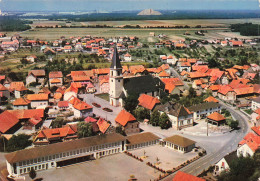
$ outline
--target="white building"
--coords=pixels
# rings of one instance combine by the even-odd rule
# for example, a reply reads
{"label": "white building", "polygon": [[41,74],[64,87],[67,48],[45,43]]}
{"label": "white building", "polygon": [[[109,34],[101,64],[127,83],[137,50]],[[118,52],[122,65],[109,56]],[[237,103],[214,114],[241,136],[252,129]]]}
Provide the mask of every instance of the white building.
{"label": "white building", "polygon": [[165,143],[165,147],[178,151],[182,153],[184,153],[192,151],[192,150],[195,146],[195,144],[196,142],[187,138],[177,135],[173,135],[175,136],[168,137],[164,139]]}
{"label": "white building", "polygon": [[220,114],[221,110],[221,105],[217,103],[213,102],[207,102],[203,103],[189,107],[188,109],[193,112],[194,120],[198,120],[206,118],[208,116],[214,112],[219,112]]}
{"label": "white building", "polygon": [[32,168],[37,171],[50,169],[64,166],[80,162],[89,160],[94,158],[96,159],[105,156],[122,152],[125,150],[125,145],[126,141],[124,136],[116,133],[112,133],[104,136],[96,136],[84,138],[76,140],[58,143],[48,145],[44,146],[27,149],[22,150],[10,153],[5,155],[6,160],[7,168],[9,175],[16,176],[23,175],[21,174],[29,173]]}
{"label": "white building", "polygon": [[254,110],[258,110],[256,109],[260,108],[260,95],[259,97],[252,99],[251,109]]}
{"label": "white building", "polygon": [[238,158],[237,155],[236,151],[234,151],[227,155],[215,164],[215,168],[213,173],[215,176],[220,175],[221,172],[225,171],[229,171],[231,162],[236,159]]}

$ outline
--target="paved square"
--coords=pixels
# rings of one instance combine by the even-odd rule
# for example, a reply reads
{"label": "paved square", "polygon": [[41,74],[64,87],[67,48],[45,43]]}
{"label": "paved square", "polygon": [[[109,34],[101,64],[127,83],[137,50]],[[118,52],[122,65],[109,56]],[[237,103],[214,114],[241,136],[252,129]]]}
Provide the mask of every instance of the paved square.
{"label": "paved square", "polygon": [[[55,169],[37,172],[37,178],[41,178],[47,181],[51,180],[52,181],[75,181],[79,180],[94,181],[112,181],[110,180],[117,181],[128,180],[130,177],[130,175],[134,175],[138,180],[153,180],[158,177],[162,173],[148,166],[147,166],[145,162],[141,162],[123,153],[114,155],[108,156],[97,160],[84,162],[69,166]],[[30,180],[29,176],[26,174],[26,180]]]}
{"label": "paved square", "polygon": [[177,151],[173,150],[169,148],[163,147],[159,145],[153,145],[155,146],[146,147],[144,148],[131,151],[129,151],[133,154],[138,156],[139,157],[143,157],[144,155],[144,150],[146,153],[145,155],[148,157],[144,159],[144,162],[150,162],[154,164],[156,163],[157,156],[159,159],[159,167],[167,171],[173,169],[173,168],[178,166],[184,162],[193,158],[198,155],[198,152],[189,152],[184,154]]}

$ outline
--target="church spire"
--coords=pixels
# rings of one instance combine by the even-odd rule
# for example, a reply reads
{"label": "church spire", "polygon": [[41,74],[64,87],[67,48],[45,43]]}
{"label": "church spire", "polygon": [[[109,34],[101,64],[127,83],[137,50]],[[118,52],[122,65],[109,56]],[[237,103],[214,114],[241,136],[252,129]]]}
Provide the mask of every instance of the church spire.
{"label": "church spire", "polygon": [[112,62],[110,68],[115,69],[117,69],[120,68],[118,69],[122,68],[120,61],[119,55],[117,49],[116,44],[114,47],[114,51],[112,59]]}

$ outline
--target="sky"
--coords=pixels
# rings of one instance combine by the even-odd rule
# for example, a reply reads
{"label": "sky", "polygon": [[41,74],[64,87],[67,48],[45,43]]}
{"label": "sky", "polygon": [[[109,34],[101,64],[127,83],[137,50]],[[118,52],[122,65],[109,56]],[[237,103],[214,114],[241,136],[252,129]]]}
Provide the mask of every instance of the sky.
{"label": "sky", "polygon": [[0,9],[3,11],[84,11],[97,10],[110,11],[133,10],[139,10],[151,8],[157,10],[188,10],[192,9],[199,10],[199,9],[204,10],[260,10],[259,6],[260,0],[0,0]]}

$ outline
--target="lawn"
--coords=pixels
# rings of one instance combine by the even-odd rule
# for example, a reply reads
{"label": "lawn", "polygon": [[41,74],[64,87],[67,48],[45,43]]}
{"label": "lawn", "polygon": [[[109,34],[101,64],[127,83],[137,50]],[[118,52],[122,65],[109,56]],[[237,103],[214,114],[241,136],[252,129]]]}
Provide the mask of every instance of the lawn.
{"label": "lawn", "polygon": [[109,101],[109,94],[107,93],[101,93],[103,94],[98,94],[94,95],[96,96],[107,101]]}

